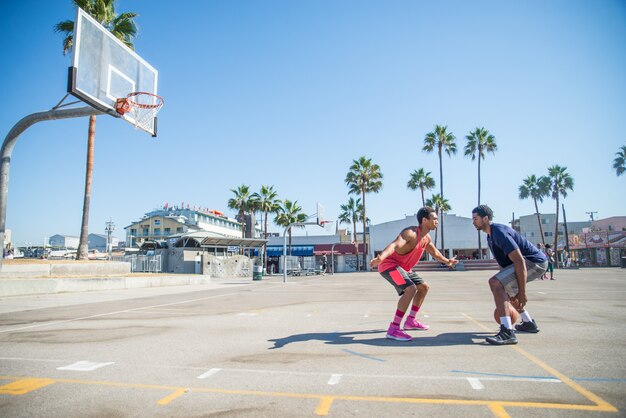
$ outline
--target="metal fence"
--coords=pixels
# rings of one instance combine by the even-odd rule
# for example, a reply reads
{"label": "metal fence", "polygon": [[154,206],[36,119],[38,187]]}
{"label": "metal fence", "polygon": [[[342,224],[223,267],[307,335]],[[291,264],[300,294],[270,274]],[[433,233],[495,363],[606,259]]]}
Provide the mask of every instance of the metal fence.
{"label": "metal fence", "polygon": [[141,255],[133,254],[131,255],[126,255],[119,257],[112,257],[112,261],[118,261],[129,262],[131,266],[131,272],[142,272],[159,273],[163,271],[163,266],[162,259],[160,254],[156,255]]}

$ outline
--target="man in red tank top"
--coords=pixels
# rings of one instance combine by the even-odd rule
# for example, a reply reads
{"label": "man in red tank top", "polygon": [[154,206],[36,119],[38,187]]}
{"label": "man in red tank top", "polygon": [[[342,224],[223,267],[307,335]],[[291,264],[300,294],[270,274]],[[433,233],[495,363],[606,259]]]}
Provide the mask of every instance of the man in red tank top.
{"label": "man in red tank top", "polygon": [[428,284],[414,272],[410,271],[418,263],[425,250],[434,258],[450,267],[454,267],[457,263],[456,257],[449,259],[443,256],[432,243],[428,233],[438,227],[438,217],[434,209],[429,207],[423,207],[417,213],[418,225],[403,229],[396,239],[391,243],[375,258],[370,261],[370,268],[378,268],[379,273],[394,287],[400,296],[393,322],[389,326],[386,337],[401,341],[409,341],[413,338],[403,331],[400,325],[405,313],[412,301],[411,310],[404,325],[404,330],[426,330],[430,328],[416,320],[416,316],[425,298],[429,288]]}

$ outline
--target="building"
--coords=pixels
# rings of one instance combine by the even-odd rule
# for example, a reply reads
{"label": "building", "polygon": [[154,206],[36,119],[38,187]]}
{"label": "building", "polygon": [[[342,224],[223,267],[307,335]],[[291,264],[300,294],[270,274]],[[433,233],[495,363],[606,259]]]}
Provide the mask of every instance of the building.
{"label": "building", "polygon": [[[162,208],[146,213],[142,219],[125,227],[126,233],[126,247],[136,247],[147,241],[164,240],[173,241],[182,234],[197,231],[209,231],[225,237],[241,237],[241,223],[234,219],[228,217],[221,212],[216,210],[170,207],[166,205]],[[249,238],[257,238],[261,236],[261,229],[255,222],[254,227],[254,236]]]}
{"label": "building", "polygon": [[72,249],[74,250],[78,249],[79,245],[80,238],[76,236],[72,236],[56,234],[50,237],[48,241],[48,245],[54,248]]}
{"label": "building", "polygon": [[[88,236],[88,250],[96,250],[102,252],[108,252],[107,246],[107,242],[108,236],[103,234],[98,234],[90,233]],[[113,248],[118,247],[119,243],[119,238],[112,236],[111,239],[111,247]]]}
{"label": "building", "polygon": [[[544,242],[553,246],[555,228],[556,214],[539,214],[539,218],[541,223],[541,228],[543,231],[544,240],[542,241],[538,218],[536,214],[519,216],[519,231],[521,235],[536,245]],[[584,221],[582,222],[567,222],[567,231],[568,235],[576,235],[582,233],[584,229],[591,226],[591,221]],[[561,215],[558,227],[558,247],[562,248],[565,244],[565,229],[562,217]]]}

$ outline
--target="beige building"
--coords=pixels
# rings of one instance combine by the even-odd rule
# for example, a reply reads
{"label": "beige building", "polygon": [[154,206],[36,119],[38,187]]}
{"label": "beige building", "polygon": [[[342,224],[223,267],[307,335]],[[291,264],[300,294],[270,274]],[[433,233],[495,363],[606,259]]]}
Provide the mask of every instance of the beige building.
{"label": "beige building", "polygon": [[[139,247],[144,241],[163,240],[173,240],[183,234],[198,231],[208,231],[224,237],[241,238],[241,223],[234,219],[226,217],[222,212],[215,210],[166,207],[146,213],[142,219],[124,228],[126,232],[126,247]],[[261,231],[260,226],[254,224],[254,237],[260,237]]]}

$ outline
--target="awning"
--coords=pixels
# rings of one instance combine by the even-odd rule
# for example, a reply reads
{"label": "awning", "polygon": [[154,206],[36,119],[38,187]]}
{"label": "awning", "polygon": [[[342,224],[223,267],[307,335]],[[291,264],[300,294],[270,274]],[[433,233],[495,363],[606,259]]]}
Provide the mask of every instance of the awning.
{"label": "awning", "polygon": [[[291,255],[296,256],[314,256],[314,246],[292,245],[291,248]],[[267,246],[267,255],[270,257],[278,257],[283,255],[283,246]],[[288,244],[286,248],[287,256],[290,253],[289,246]]]}
{"label": "awning", "polygon": [[226,237],[206,237],[200,242],[201,246],[206,247],[224,247],[237,246],[247,248],[255,248],[264,246],[268,240],[266,239],[240,238]]}
{"label": "awning", "polygon": [[[355,244],[334,244],[334,250],[333,248],[333,244],[316,244],[314,250],[314,255],[331,255],[331,249],[333,250],[332,253],[335,255],[355,255]],[[363,243],[358,244],[359,254],[363,254],[365,248]]]}

